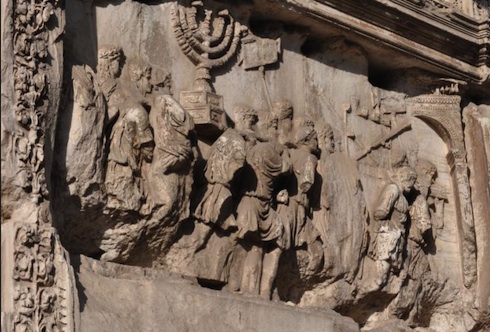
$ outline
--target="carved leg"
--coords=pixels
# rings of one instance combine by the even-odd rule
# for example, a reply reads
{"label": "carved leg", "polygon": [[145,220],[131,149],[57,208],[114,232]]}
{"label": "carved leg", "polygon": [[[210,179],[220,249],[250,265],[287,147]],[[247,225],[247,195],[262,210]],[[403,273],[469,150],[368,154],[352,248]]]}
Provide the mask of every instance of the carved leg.
{"label": "carved leg", "polygon": [[260,285],[260,295],[265,299],[270,300],[274,281],[276,276],[280,257],[282,250],[278,248],[275,248],[269,252],[265,253],[264,256],[262,274]]}
{"label": "carved leg", "polygon": [[381,289],[386,283],[388,279],[388,275],[390,268],[390,264],[388,261],[382,260],[378,260],[376,263],[378,272],[378,276],[375,281],[376,285],[377,285],[378,289]]}
{"label": "carved leg", "polygon": [[109,229],[104,233],[103,238],[99,247],[106,252],[99,258],[104,261],[116,262],[121,263],[127,260],[130,254],[135,247],[142,236],[145,222],[143,221],[136,224],[123,224],[113,229]]}
{"label": "carved leg", "polygon": [[194,244],[195,247],[194,252],[196,253],[206,247],[208,241],[212,234],[212,229],[210,225],[206,225],[201,223],[199,223],[200,225],[196,225],[196,230],[198,226],[199,226],[199,231],[196,233],[198,234]]}
{"label": "carved leg", "polygon": [[324,253],[323,252],[322,242],[318,240],[316,240],[309,244],[308,245],[307,249],[309,256],[309,261],[308,265],[307,270],[310,275],[317,271],[320,267]]}
{"label": "carved leg", "polygon": [[260,283],[262,267],[263,248],[255,245],[248,251],[244,264],[243,273],[241,288],[241,292],[257,295],[259,295]]}

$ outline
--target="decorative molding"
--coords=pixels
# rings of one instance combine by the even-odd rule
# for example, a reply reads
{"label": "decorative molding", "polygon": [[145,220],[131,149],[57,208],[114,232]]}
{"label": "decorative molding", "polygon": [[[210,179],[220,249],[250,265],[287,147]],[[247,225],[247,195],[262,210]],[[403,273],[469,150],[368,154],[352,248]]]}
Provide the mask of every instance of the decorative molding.
{"label": "decorative molding", "polygon": [[381,43],[390,48],[422,61],[427,65],[457,78],[474,83],[481,83],[488,79],[490,72],[489,40],[490,26],[488,18],[480,19],[470,17],[448,5],[444,9],[433,5],[426,7],[415,4],[411,1],[392,1],[372,0],[360,2],[351,0],[346,1],[334,0],[310,1],[293,0],[284,2],[286,6],[314,19],[326,22],[344,30],[351,31],[377,44]]}
{"label": "decorative molding", "polygon": [[14,183],[26,193],[33,203],[27,206],[21,202],[19,209],[33,209],[32,218],[11,221],[15,226],[13,270],[14,306],[11,324],[14,331],[73,331],[74,327],[73,315],[68,314],[74,310],[73,304],[68,305],[66,301],[72,297],[70,283],[70,271],[62,248],[52,224],[49,208],[49,195],[46,176],[45,151],[49,133],[48,123],[49,111],[56,106],[61,82],[50,82],[62,65],[59,54],[55,54],[59,35],[55,36],[53,32],[63,29],[64,17],[62,1],[54,0],[31,1],[21,0],[14,0],[12,16],[13,28],[13,83],[14,93],[12,115],[14,122],[12,133],[12,147],[16,174]]}
{"label": "decorative molding", "polygon": [[66,301],[71,297],[70,292],[69,282],[65,277],[67,273],[65,263],[62,256],[62,249],[55,235],[55,230],[48,225],[23,223],[18,226],[15,233],[14,248],[14,268],[13,277],[15,281],[14,285],[14,309],[13,322],[14,330],[35,331],[73,331],[73,322],[69,313],[74,308]]}

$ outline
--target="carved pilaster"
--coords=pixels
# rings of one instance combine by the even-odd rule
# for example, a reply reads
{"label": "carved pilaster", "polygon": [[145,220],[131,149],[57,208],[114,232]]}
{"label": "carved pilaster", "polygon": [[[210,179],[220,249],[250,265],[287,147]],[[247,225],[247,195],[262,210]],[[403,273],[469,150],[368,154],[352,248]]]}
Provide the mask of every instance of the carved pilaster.
{"label": "carved pilaster", "polygon": [[453,188],[455,188],[456,208],[458,212],[458,219],[460,230],[460,241],[463,258],[462,264],[463,270],[464,283],[467,288],[471,287],[476,280],[477,275],[476,256],[476,243],[475,230],[468,175],[468,166],[466,160],[466,152],[456,149],[449,152],[447,156],[448,163],[450,167],[453,184]]}
{"label": "carved pilaster", "polygon": [[73,315],[68,313],[74,308],[72,303],[68,304],[72,296],[70,267],[52,224],[49,205],[48,181],[54,129],[61,87],[62,56],[62,46],[59,38],[64,29],[64,14],[61,0],[12,0],[10,35],[5,38],[12,38],[12,43],[7,44],[13,55],[7,60],[12,69],[11,75],[2,76],[2,81],[9,81],[12,87],[11,108],[2,104],[2,113],[10,113],[3,118],[8,122],[6,129],[9,137],[8,174],[13,180],[13,186],[9,187],[10,193],[20,193],[9,204],[10,214],[5,218],[2,214],[2,223],[8,223],[13,232],[4,236],[13,236],[9,246],[4,248],[13,255],[11,264],[2,265],[2,269],[6,267],[11,268],[12,294],[13,302],[8,314],[10,318],[9,326],[15,331],[74,331]]}
{"label": "carved pilaster", "polygon": [[453,185],[455,203],[457,212],[458,225],[460,234],[460,245],[462,257],[462,269],[464,284],[467,288],[471,287],[476,280],[477,276],[476,259],[476,245],[474,219],[470,193],[470,187],[468,175],[468,169],[464,144],[460,105],[461,97],[452,95],[423,95],[411,99],[409,102],[409,111],[412,115],[421,119],[430,125],[441,137],[445,142],[448,148],[447,160],[450,167]]}
{"label": "carved pilaster", "polygon": [[471,103],[463,110],[463,116],[465,127],[465,142],[467,154],[467,159],[470,172],[469,176],[475,223],[475,229],[477,249],[478,281],[477,296],[479,299],[480,308],[485,309],[490,295],[490,271],[488,268],[488,263],[490,255],[490,249],[486,243],[490,237],[490,120],[488,111],[484,110],[490,106],[478,106]]}

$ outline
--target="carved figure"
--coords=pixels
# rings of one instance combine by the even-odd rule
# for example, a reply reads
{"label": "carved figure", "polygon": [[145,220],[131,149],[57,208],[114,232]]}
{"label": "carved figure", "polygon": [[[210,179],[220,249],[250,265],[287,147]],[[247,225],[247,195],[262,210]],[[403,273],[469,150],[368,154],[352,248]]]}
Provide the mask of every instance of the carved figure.
{"label": "carved figure", "polygon": [[274,261],[279,249],[274,243],[283,234],[283,226],[276,212],[271,208],[272,196],[277,178],[290,169],[289,159],[282,155],[288,153],[279,145],[267,142],[259,142],[246,154],[247,166],[244,170],[245,192],[237,208],[237,223],[239,227],[238,238],[247,238],[252,244],[248,251],[244,264],[243,271],[241,291],[260,294],[266,297],[270,297],[270,279],[274,280],[276,271],[273,264],[269,264],[269,256],[264,258],[264,244],[273,243],[272,255],[268,250],[265,254],[267,256],[273,255]]}
{"label": "carved figure", "polygon": [[152,69],[150,65],[139,59],[129,59],[123,70],[121,77],[119,77],[121,70],[121,63],[123,55],[121,50],[117,48],[110,48],[103,53],[107,58],[99,59],[102,63],[98,68],[100,67],[102,84],[100,83],[107,102],[107,125],[110,126],[121,117],[123,117],[129,105],[137,104],[148,109],[151,104],[147,97],[152,91],[151,77]]}
{"label": "carved figure", "polygon": [[308,269],[309,273],[315,272],[321,264],[321,260],[323,256],[322,245],[319,239],[320,235],[318,231],[313,225],[309,216],[310,212],[309,199],[308,194],[315,180],[315,173],[317,165],[317,159],[313,154],[318,148],[317,134],[311,121],[305,121],[297,131],[295,143],[297,149],[290,149],[290,158],[292,166],[292,171],[288,181],[287,192],[289,197],[288,204],[280,204],[278,207],[278,212],[284,225],[283,248],[287,250],[291,248],[298,248],[306,245],[310,258]]}
{"label": "carved figure", "polygon": [[90,197],[94,200],[94,204],[98,203],[101,192],[99,189],[104,177],[105,149],[105,139],[104,130],[106,118],[106,105],[104,101],[104,97],[95,74],[88,66],[74,66],[72,70],[73,93],[71,106],[72,110],[71,114],[67,114],[66,120],[71,122],[66,126],[70,128],[66,148],[66,179],[69,184],[70,194],[82,197],[82,207]]}
{"label": "carved figure", "polygon": [[357,272],[367,245],[367,237],[366,230],[368,223],[368,216],[356,160],[351,159],[344,153],[336,152],[335,139],[333,130],[329,124],[323,124],[319,131],[319,142],[321,153],[317,168],[318,173],[313,187],[310,191],[312,200],[314,226],[319,230],[323,244],[324,259],[323,270],[328,276],[334,278],[341,276],[347,281],[352,282]]}
{"label": "carved figure", "polygon": [[[125,83],[133,83],[126,87],[126,97],[130,98],[135,98],[137,94],[144,97],[152,92],[151,76],[152,70],[151,66],[147,64],[140,60],[131,60],[128,64],[128,68],[127,72],[129,76],[129,81],[126,79]],[[133,89],[129,89],[130,86]]]}
{"label": "carved figure", "polygon": [[393,182],[386,185],[379,196],[377,206],[374,213],[375,220],[379,222],[379,227],[376,232],[374,249],[378,272],[378,277],[375,281],[376,285],[380,288],[386,284],[390,269],[398,270],[402,267],[403,259],[402,252],[404,245],[406,230],[407,213],[409,209],[408,202],[404,195],[412,190],[417,177],[417,174],[414,169],[408,166],[403,166],[396,169],[394,175]]}
{"label": "carved figure", "polygon": [[290,101],[283,100],[281,101],[277,101],[273,103],[273,107],[272,112],[277,116],[278,120],[278,139],[279,143],[283,144],[287,144],[292,142],[293,138],[292,134],[293,124],[293,107]]}
{"label": "carved figure", "polygon": [[143,172],[145,181],[144,185],[147,201],[140,213],[150,216],[145,226],[146,238],[150,251],[155,258],[170,246],[179,226],[179,221],[187,219],[190,215],[190,197],[193,181],[193,167],[197,154],[196,139],[194,131],[194,123],[192,118],[182,106],[172,97],[168,95],[161,95],[156,97],[155,104],[150,113],[150,122],[155,131],[155,145],[153,161],[150,165],[145,163]]}
{"label": "carved figure", "polygon": [[206,190],[201,201],[198,205],[194,213],[196,219],[210,226],[209,231],[205,234],[201,234],[202,241],[199,247],[205,244],[207,237],[210,235],[211,227],[215,225],[225,230],[232,230],[237,228],[236,219],[234,214],[235,204],[232,198],[232,193],[230,189],[230,185],[235,175],[243,166],[245,162],[246,152],[246,143],[243,137],[236,131],[232,129],[228,129],[218,138],[216,142],[212,145],[205,172],[205,176],[207,181]]}
{"label": "carved figure", "polygon": [[278,137],[278,116],[273,113],[268,113],[264,119],[264,123],[262,129],[263,134],[262,135],[268,140],[273,141],[277,141]]}
{"label": "carved figure", "polygon": [[416,198],[410,209],[411,225],[409,235],[409,239],[419,244],[423,244],[423,234],[432,228],[431,216],[429,210],[428,194],[429,194],[430,187],[436,177],[437,171],[436,167],[429,161],[422,159],[418,161],[416,168],[417,176],[415,187],[419,193]]}
{"label": "carved figure", "polygon": [[97,79],[99,83],[100,88],[106,99],[110,107],[113,103],[111,97],[115,90],[118,82],[117,80],[121,73],[121,62],[123,54],[121,49],[119,47],[111,46],[105,46],[100,48],[98,52],[97,75]]}
{"label": "carved figure", "polygon": [[247,150],[248,150],[257,143],[257,136],[255,132],[255,126],[258,120],[257,112],[253,109],[245,105],[236,105],[234,110],[235,118],[235,128],[243,137],[247,143]]}
{"label": "carved figure", "polygon": [[161,68],[155,67],[157,68],[152,68],[151,75],[151,83],[153,87],[152,92],[157,95],[164,94],[172,94],[172,78],[171,74],[167,71]]}
{"label": "carved figure", "polygon": [[404,280],[405,286],[401,290],[389,308],[391,313],[400,317],[408,312],[408,322],[412,323],[416,321],[422,309],[422,303],[426,296],[430,291],[432,280],[430,267],[426,251],[431,243],[429,242],[430,236],[429,232],[432,228],[431,213],[430,213],[428,197],[430,187],[436,176],[437,170],[434,164],[424,159],[420,159],[416,165],[417,179],[415,184],[418,194],[409,211],[410,221],[410,228],[408,233],[407,256],[403,273],[409,280]]}
{"label": "carved figure", "polygon": [[146,175],[148,195],[148,209],[153,212],[153,219],[161,221],[165,217],[177,218],[180,216],[185,219],[189,216],[189,197],[192,184],[191,172],[196,153],[192,135],[193,135],[194,123],[190,116],[174,98],[168,95],[156,96],[154,108],[150,111],[150,124],[155,129],[153,161],[146,169]]}
{"label": "carved figure", "polygon": [[110,139],[111,139],[106,176],[106,188],[108,196],[107,207],[124,211],[139,211],[144,197],[144,193],[141,187],[141,164],[144,160],[151,161],[153,148],[153,135],[150,126],[148,112],[140,105],[132,103],[117,121],[114,126]]}

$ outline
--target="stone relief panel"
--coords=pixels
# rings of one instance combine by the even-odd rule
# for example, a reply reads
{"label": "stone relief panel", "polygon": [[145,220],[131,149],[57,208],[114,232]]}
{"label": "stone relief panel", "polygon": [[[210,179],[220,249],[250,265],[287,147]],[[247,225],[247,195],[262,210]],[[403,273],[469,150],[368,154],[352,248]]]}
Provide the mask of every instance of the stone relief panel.
{"label": "stone relief panel", "polygon": [[[461,99],[454,86],[411,98],[405,93],[373,86],[369,80],[368,59],[363,48],[343,38],[313,39],[302,27],[248,18],[253,14],[249,4],[202,1],[183,1],[149,4],[129,2],[90,8],[90,46],[80,55],[81,45],[66,45],[65,79],[55,138],[53,174],[53,219],[62,244],[72,254],[83,254],[102,261],[167,270],[195,278],[202,286],[302,306],[324,306],[351,317],[367,329],[393,318],[404,320],[409,327],[434,328],[445,319],[461,329],[466,323],[454,317],[470,303],[480,276],[475,229],[484,227],[474,217],[469,173],[461,115]],[[14,137],[19,186],[38,204],[48,196],[44,160],[43,107],[47,107],[45,67],[49,53],[41,46],[48,39],[42,33],[56,4],[44,2],[35,6],[19,3],[15,66],[16,116],[18,132]],[[57,277],[66,266],[59,262],[64,253],[54,230],[42,224],[42,212],[36,223],[19,227],[15,239],[13,278],[15,282],[14,326],[19,330],[68,330],[66,281]],[[454,263],[454,268],[444,272],[446,262]],[[465,304],[455,302],[458,295],[465,299]],[[81,4],[69,0],[73,9]]]}

